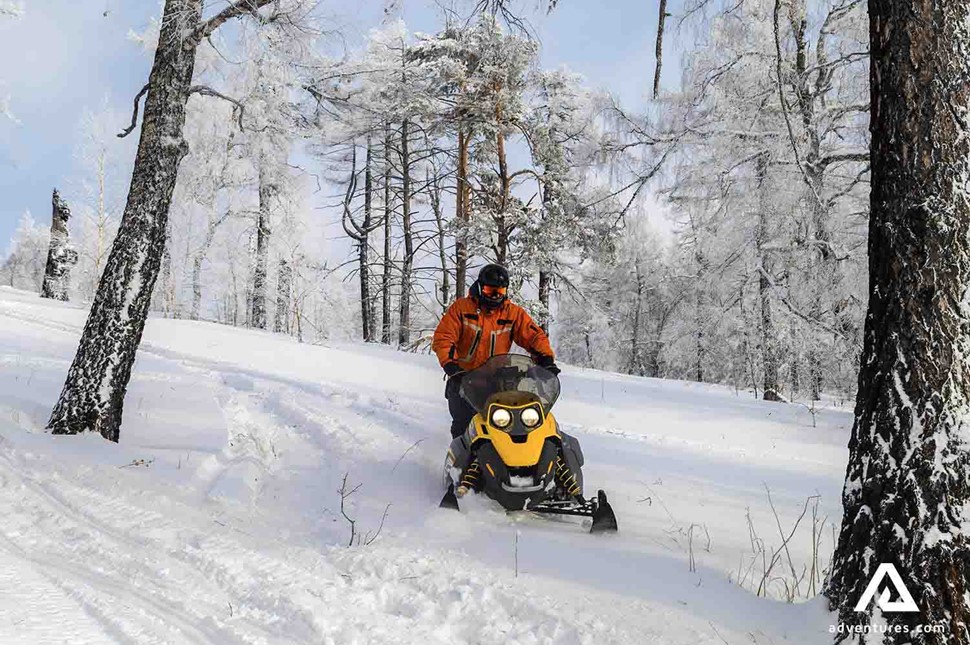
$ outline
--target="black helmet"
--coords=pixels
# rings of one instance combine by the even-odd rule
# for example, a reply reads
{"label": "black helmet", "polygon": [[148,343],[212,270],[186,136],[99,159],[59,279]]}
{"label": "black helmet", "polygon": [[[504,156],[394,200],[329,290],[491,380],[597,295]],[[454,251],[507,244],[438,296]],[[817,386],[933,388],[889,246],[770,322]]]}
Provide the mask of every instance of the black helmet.
{"label": "black helmet", "polygon": [[506,268],[497,264],[488,264],[481,269],[478,278],[479,285],[488,285],[497,287],[508,288],[509,284],[509,274]]}
{"label": "black helmet", "polygon": [[[501,306],[507,297],[506,293],[509,283],[509,275],[506,268],[497,264],[488,264],[481,269],[477,281],[472,287],[472,295],[477,298],[481,306],[488,308],[495,308]],[[502,289],[502,294],[492,294],[484,293],[482,287],[486,286]]]}

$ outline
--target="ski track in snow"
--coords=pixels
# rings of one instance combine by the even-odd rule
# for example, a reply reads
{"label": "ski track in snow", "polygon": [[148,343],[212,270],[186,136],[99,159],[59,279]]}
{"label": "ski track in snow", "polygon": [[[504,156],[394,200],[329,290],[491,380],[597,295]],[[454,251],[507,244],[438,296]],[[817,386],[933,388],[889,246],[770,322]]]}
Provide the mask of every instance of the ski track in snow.
{"label": "ski track in snow", "polygon": [[[448,416],[434,359],[367,347],[309,348],[275,336],[187,321],[150,321],[129,392],[120,446],[107,445],[97,437],[53,438],[41,432],[83,324],[84,312],[0,287],[0,550],[0,643],[556,643],[828,643],[828,615],[819,601],[793,605],[760,599],[729,581],[747,547],[746,507],[769,543],[774,520],[765,507],[763,486],[768,484],[785,523],[794,519],[805,497],[823,489],[824,512],[836,518],[848,414],[822,410],[817,433],[796,409],[738,400],[724,388],[695,387],[567,369],[558,419],[584,441],[586,484],[608,489],[622,530],[617,536],[587,536],[576,521],[505,514],[483,499],[464,500],[461,515],[437,510]],[[359,490],[346,500],[360,537],[373,543],[345,548],[350,534],[336,493],[344,476]],[[694,551],[698,571],[688,571],[688,550]],[[707,548],[697,537],[702,526],[711,539]],[[792,542],[796,555],[809,548]]]}

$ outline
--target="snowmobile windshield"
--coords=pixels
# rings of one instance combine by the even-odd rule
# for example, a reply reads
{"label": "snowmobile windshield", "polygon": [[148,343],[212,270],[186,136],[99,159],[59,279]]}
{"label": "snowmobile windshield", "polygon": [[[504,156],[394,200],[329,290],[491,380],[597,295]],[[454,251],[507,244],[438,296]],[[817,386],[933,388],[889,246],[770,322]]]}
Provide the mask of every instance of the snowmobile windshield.
{"label": "snowmobile windshield", "polygon": [[490,404],[494,402],[510,405],[522,404],[532,400],[538,401],[546,412],[552,407],[560,395],[560,383],[558,377],[546,369],[534,363],[529,356],[517,354],[505,354],[492,357],[482,365],[464,376],[461,387],[461,395],[480,413],[485,414]]}

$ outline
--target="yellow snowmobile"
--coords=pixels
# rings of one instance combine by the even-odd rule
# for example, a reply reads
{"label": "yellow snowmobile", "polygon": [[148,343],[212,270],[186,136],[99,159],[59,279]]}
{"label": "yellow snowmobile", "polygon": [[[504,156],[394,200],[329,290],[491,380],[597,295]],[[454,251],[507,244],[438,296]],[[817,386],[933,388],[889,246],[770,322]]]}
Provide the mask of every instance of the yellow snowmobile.
{"label": "yellow snowmobile", "polygon": [[439,506],[459,510],[458,499],[469,492],[483,492],[509,511],[526,510],[541,513],[591,517],[591,532],[617,531],[616,517],[603,490],[599,490],[596,497],[588,500],[583,497],[583,456],[578,440],[562,431],[550,410],[560,395],[560,383],[557,376],[522,354],[497,355],[463,377],[460,393],[477,411],[464,434],[453,440],[447,453],[445,467],[445,485],[447,490]]}

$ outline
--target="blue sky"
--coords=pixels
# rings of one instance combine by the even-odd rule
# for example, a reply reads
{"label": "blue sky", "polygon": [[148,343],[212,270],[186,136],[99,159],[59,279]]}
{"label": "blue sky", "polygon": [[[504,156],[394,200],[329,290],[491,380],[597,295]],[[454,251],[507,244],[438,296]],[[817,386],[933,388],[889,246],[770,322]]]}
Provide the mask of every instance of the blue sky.
{"label": "blue sky", "polygon": [[[96,110],[105,98],[123,114],[130,113],[131,99],[148,78],[151,57],[128,39],[129,30],[141,31],[159,11],[159,0],[25,0],[26,14],[19,19],[0,22],[0,93],[10,95],[12,109],[20,123],[0,119],[0,254],[24,210],[30,210],[38,221],[48,221],[51,189],[57,185],[69,193],[79,121],[85,109]],[[657,13],[656,3],[642,0],[563,0],[550,16],[534,11],[529,17],[541,41],[543,65],[550,67],[566,66],[585,75],[591,85],[612,91],[626,105],[641,104],[650,86],[653,70],[653,47]],[[345,32],[347,41],[352,47],[381,19],[383,0],[331,0],[323,5]],[[439,23],[433,3],[428,0],[402,0],[404,19],[413,31],[434,31]],[[675,32],[669,29],[665,52],[664,86],[672,87],[680,76]],[[535,7],[534,0],[522,0],[525,6]]]}

